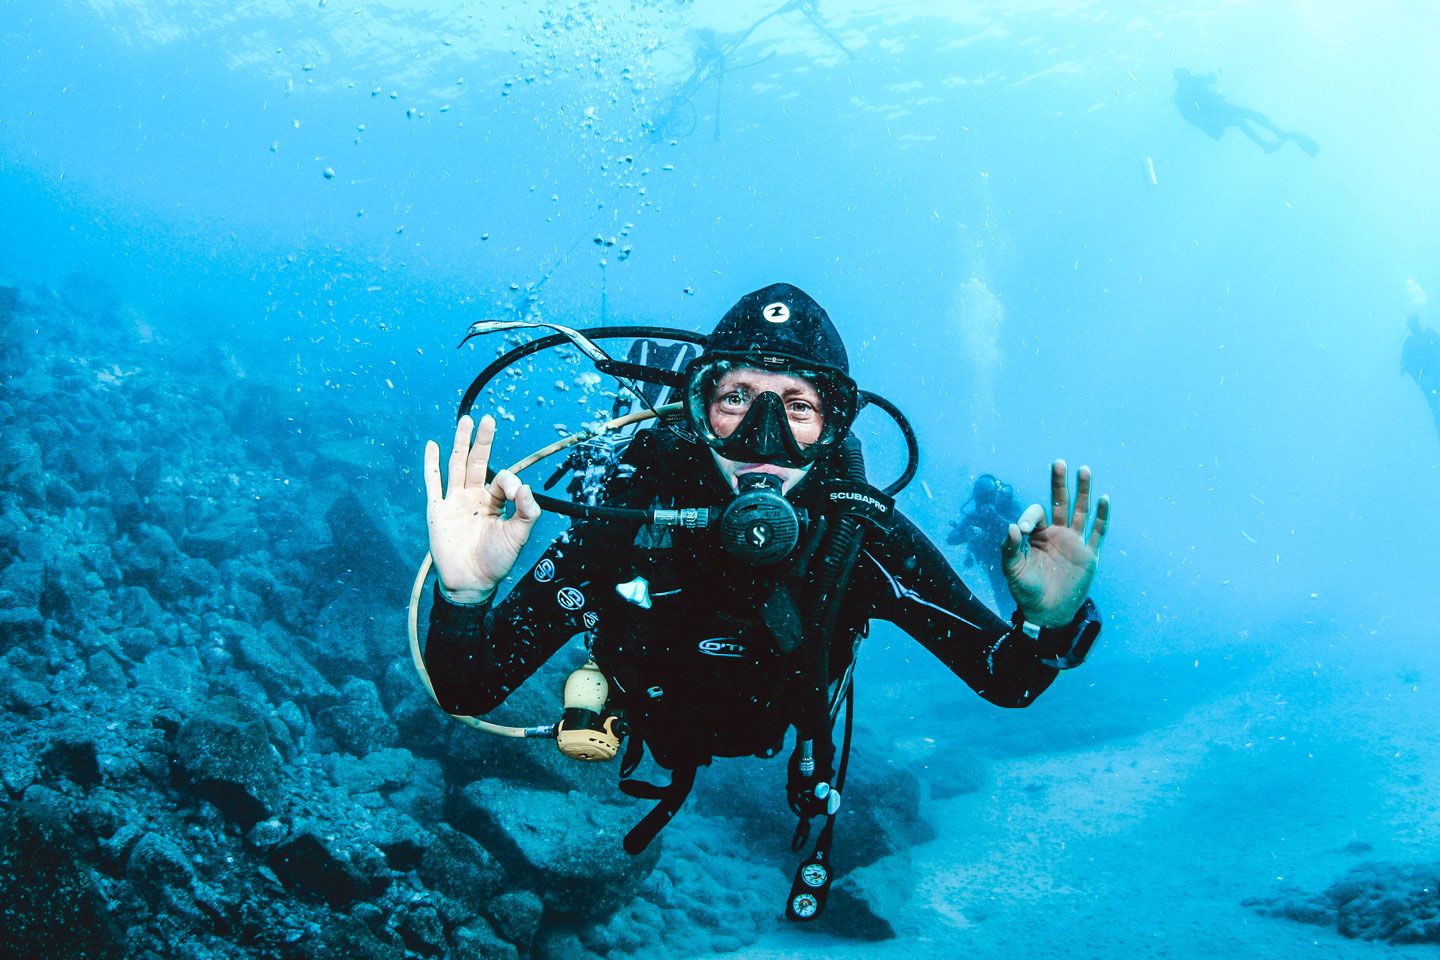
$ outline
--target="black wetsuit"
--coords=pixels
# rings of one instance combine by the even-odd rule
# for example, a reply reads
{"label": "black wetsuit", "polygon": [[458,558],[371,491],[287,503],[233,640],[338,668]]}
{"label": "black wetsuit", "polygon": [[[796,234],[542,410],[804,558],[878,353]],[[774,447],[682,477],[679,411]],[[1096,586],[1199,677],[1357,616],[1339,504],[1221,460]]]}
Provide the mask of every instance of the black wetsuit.
{"label": "black wetsuit", "polygon": [[[651,530],[614,522],[578,522],[556,540],[502,602],[470,606],[450,604],[437,593],[424,657],[438,700],[450,713],[480,715],[493,709],[575,635],[590,631],[594,658],[611,682],[611,709],[620,709],[659,763],[671,769],[707,763],[712,756],[773,755],[781,749],[789,725],[795,721],[795,690],[804,677],[805,647],[782,654],[796,611],[807,611],[804,580],[786,580],[786,566],[757,568],[723,552],[712,530],[672,530],[672,543],[642,544]],[[898,515],[890,531],[868,533],[843,599],[828,663],[829,681],[842,676],[870,619],[890,620],[911,635],[988,701],[1006,707],[1025,707],[1054,681],[1058,671],[1042,658],[1065,656],[1079,632],[1075,626],[1042,631],[1037,641],[996,616],[972,595],[932,543],[908,520]],[[633,479],[617,485],[610,505],[721,506],[732,497],[707,449],[657,429],[642,432],[626,457],[638,467]],[[825,464],[818,464],[789,496],[793,503],[813,510]],[[652,605],[648,610],[619,596],[616,586],[645,577]],[[1099,620],[1088,601],[1081,617]]]}

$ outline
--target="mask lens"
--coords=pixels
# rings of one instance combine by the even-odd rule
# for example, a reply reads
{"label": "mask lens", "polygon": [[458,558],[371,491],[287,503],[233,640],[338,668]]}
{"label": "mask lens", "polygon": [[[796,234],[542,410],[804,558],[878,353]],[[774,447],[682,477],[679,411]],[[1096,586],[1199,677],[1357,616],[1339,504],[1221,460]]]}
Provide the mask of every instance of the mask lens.
{"label": "mask lens", "polygon": [[[729,357],[702,357],[691,364],[687,379],[686,410],[692,429],[705,442],[729,459],[744,459],[798,466],[808,463],[832,449],[847,433],[857,408],[857,393],[853,381],[843,374],[823,367],[809,367],[777,358],[763,360]],[[788,410],[778,394],[753,389],[749,394],[742,385],[726,383],[726,374],[747,368],[766,373],[779,373],[804,379],[815,389],[819,399],[818,409],[808,412]],[[711,422],[711,404],[722,404],[722,409],[740,422],[722,438]],[[795,438],[796,431],[816,419],[820,420],[818,437],[802,446]],[[724,385],[724,395],[717,395]]]}

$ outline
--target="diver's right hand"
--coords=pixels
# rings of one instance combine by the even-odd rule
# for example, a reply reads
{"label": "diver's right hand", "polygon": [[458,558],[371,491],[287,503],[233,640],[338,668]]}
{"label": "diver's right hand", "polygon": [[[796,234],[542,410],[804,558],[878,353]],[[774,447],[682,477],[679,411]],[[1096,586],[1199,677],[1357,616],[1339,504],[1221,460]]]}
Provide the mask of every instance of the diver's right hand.
{"label": "diver's right hand", "polygon": [[[530,487],[508,470],[499,471],[488,485],[485,480],[496,428],[493,417],[483,416],[476,432],[471,417],[465,416],[458,421],[448,467],[447,491],[442,494],[438,444],[428,440],[425,450],[425,481],[428,501],[427,518],[430,550],[444,594],[455,603],[475,604],[487,601],[514,566],[541,512]],[[514,502],[515,510],[509,518],[502,516],[505,502]]]}

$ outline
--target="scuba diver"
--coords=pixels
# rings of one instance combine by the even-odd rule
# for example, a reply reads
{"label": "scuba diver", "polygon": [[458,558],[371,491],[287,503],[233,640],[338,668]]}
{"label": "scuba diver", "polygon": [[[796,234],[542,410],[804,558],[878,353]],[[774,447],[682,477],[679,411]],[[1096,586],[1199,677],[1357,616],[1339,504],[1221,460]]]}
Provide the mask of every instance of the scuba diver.
{"label": "scuba diver", "polygon": [[673,93],[660,104],[648,125],[654,137],[669,139],[687,136],[693,131],[697,120],[693,99],[708,81],[716,81],[713,138],[720,140],[720,112],[724,81],[727,74],[758,65],[774,54],[769,54],[748,63],[736,64],[731,62],[732,57],[757,29],[772,19],[796,12],[800,13],[839,50],[849,57],[855,56],[822,17],[814,0],[787,0],[742,30],[723,34],[713,29],[703,28],[695,32],[694,66],[690,74]]}
{"label": "scuba diver", "polygon": [[1412,377],[1423,392],[1435,423],[1436,431],[1440,436],[1440,333],[1428,328],[1421,328],[1418,315],[1412,314],[1407,318],[1408,333],[1402,347],[1401,358],[1401,373]]}
{"label": "scuba diver", "polygon": [[[1287,142],[1293,142],[1313,159],[1321,148],[1313,139],[1299,132],[1283,130],[1260,112],[1228,102],[1215,88],[1218,72],[1199,75],[1178,67],[1173,73],[1177,87],[1172,99],[1183,118],[1218,142],[1228,128],[1235,128],[1269,154],[1277,151]],[[1263,136],[1257,127],[1269,132]]]}
{"label": "scuba diver", "polygon": [[1013,487],[990,474],[984,474],[975,481],[970,499],[963,505],[961,520],[952,521],[946,544],[964,549],[963,565],[967,568],[978,565],[988,578],[997,604],[1003,604],[1009,592],[1000,547],[1004,541],[1010,524],[1018,521],[1022,511]]}
{"label": "scuba diver", "polygon": [[[777,756],[795,726],[786,797],[798,820],[791,849],[801,851],[816,817],[824,818],[819,838],[798,869],[785,912],[791,920],[807,920],[822,911],[832,878],[828,856],[848,761],[856,655],[872,618],[896,623],[990,703],[1023,708],[1085,658],[1100,631],[1100,615],[1088,595],[1109,519],[1109,498],[1092,499],[1090,470],[1079,468],[1072,499],[1065,462],[1052,464],[1050,509],[1035,503],[1005,528],[1000,546],[1006,583],[1018,609],[1009,623],[982,605],[916,525],[895,510],[892,496],[868,483],[852,422],[861,405],[877,404],[903,426],[913,457],[900,487],[915,470],[914,434],[888,401],[854,384],[842,339],[823,307],[797,287],[779,282],[745,295],[727,312],[674,382],[681,398],[669,420],[636,433],[600,508],[585,508],[498,604],[495,599],[543,512],[536,493],[511,470],[490,471],[496,421],[459,417],[443,489],[439,445],[430,440],[424,449],[429,539],[437,579],[423,656],[414,632],[416,602],[412,602],[412,651],[439,706],[464,721],[494,709],[572,638],[586,633],[591,661],[570,676],[564,720],[551,730],[567,756],[612,759],[629,736],[620,770],[622,792],[657,803],[624,838],[629,853],[642,851],[681,807],[699,769],[716,757]],[[632,778],[645,751],[671,775],[667,785]],[[571,706],[572,683],[599,691],[585,706]],[[837,752],[833,735],[844,706],[843,743]]]}

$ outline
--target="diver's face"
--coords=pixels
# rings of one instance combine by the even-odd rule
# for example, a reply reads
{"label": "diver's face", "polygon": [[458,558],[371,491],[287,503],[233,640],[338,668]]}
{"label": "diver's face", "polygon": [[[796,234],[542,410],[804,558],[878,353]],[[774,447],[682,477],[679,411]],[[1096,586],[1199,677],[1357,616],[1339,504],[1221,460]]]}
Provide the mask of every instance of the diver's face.
{"label": "diver's face", "polygon": [[721,438],[727,437],[737,429],[743,421],[754,399],[764,393],[774,393],[781,398],[789,425],[797,443],[803,448],[816,441],[823,425],[820,396],[815,386],[805,379],[788,374],[749,367],[736,367],[726,372],[715,384],[708,405],[708,416],[712,427]]}
{"label": "diver's face", "polygon": [[[821,400],[818,390],[807,380],[793,375],[750,367],[737,367],[729,370],[716,382],[708,402],[707,413],[712,428],[720,438],[728,437],[741,425],[755,398],[767,392],[774,393],[781,398],[789,427],[797,443],[803,448],[819,439],[823,423]],[[738,489],[738,478],[745,473],[765,472],[780,476],[784,482],[782,489],[787,491],[804,476],[808,468],[784,467],[767,463],[746,463],[730,460],[716,454],[716,460],[732,489]]]}

